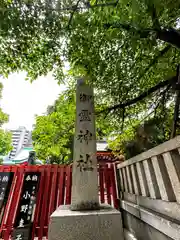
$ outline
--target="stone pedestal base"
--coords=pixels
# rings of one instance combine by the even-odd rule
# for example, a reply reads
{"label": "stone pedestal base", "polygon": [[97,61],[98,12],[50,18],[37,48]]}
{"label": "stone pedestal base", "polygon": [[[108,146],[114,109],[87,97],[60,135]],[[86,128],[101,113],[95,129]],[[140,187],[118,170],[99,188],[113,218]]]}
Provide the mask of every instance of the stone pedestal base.
{"label": "stone pedestal base", "polygon": [[108,205],[101,205],[101,209],[92,211],[71,211],[69,206],[60,206],[52,215],[50,220],[49,229],[48,240],[124,240],[123,233],[122,222],[121,217],[121,213]]}

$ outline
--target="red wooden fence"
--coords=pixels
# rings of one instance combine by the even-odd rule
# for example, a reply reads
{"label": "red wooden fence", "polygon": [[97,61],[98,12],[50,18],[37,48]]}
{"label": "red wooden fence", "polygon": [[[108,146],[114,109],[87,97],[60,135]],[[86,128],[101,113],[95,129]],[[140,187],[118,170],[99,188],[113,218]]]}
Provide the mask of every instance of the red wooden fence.
{"label": "red wooden fence", "polygon": [[[0,166],[0,172],[14,172],[13,180],[6,205],[1,211],[2,218],[1,222],[0,231],[1,237],[6,240],[10,239],[14,226],[16,217],[22,189],[24,177],[24,172],[40,172],[41,174],[38,193],[37,194],[36,208],[35,208],[33,225],[32,230],[32,239],[38,236],[38,239],[42,239],[43,237],[47,237],[48,233],[48,225],[50,216],[53,211],[60,205],[66,204],[70,204],[71,200],[72,172],[71,166],[53,165],[43,165],[39,166]],[[105,165],[99,166],[99,195],[101,203],[108,203],[112,205],[116,208],[118,208],[116,185],[114,167],[113,163],[112,165]]]}

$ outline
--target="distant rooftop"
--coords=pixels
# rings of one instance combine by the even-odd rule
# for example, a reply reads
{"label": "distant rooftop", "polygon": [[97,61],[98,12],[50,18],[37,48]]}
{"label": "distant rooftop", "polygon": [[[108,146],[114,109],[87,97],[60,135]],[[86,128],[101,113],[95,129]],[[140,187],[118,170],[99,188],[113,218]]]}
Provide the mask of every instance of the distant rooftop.
{"label": "distant rooftop", "polygon": [[96,145],[97,149],[97,151],[107,151],[108,145],[106,141],[97,141]]}

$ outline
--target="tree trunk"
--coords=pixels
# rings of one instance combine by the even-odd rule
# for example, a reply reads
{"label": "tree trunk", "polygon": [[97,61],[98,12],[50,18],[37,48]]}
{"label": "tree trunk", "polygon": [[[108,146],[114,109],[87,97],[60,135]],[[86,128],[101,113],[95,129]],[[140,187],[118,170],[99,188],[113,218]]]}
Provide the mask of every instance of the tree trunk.
{"label": "tree trunk", "polygon": [[180,83],[180,66],[178,66],[177,73],[177,84],[176,88],[177,86],[175,101],[174,114],[173,123],[172,127],[171,138],[174,138],[176,135],[176,131],[178,123],[179,118],[179,114],[180,98],[180,87],[179,89]]}

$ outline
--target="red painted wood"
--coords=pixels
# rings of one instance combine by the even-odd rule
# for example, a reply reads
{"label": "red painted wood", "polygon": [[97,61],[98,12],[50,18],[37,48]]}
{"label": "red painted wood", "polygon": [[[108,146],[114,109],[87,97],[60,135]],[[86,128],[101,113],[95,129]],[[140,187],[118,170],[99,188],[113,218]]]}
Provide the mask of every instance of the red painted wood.
{"label": "red painted wood", "polygon": [[47,166],[49,167],[45,170],[45,181],[43,197],[42,208],[40,220],[40,228],[38,232],[38,239],[42,239],[44,231],[45,222],[48,214],[47,215],[48,204],[49,190],[50,184],[50,180],[51,166]]}
{"label": "red painted wood", "polygon": [[119,209],[119,201],[117,197],[117,189],[116,185],[115,172],[115,166],[113,163],[110,167],[111,171],[110,172],[110,177],[111,187],[113,200],[114,206],[114,208]]}
{"label": "red painted wood", "polygon": [[59,175],[58,188],[59,192],[58,197],[58,206],[61,205],[65,204],[64,203],[65,187],[65,167],[63,166],[61,166],[59,170]]}
{"label": "red painted wood", "polygon": [[[9,213],[7,219],[6,227],[7,235],[9,234],[10,235],[12,231],[13,226],[15,219],[18,208],[19,203],[20,199],[21,192],[22,190],[23,182],[24,168],[22,167],[23,168],[18,168],[17,175],[17,180],[14,192],[12,196],[12,201],[10,207]],[[6,238],[6,235],[5,236]]]}
{"label": "red painted wood", "polygon": [[53,173],[51,185],[50,199],[49,203],[49,207],[48,220],[49,222],[49,218],[52,213],[55,209],[56,208],[55,203],[55,196],[56,198],[55,193],[56,195],[57,181],[58,169],[58,165],[54,165],[52,168],[52,173]]}
{"label": "red painted wood", "polygon": [[36,207],[34,216],[34,220],[32,228],[32,238],[33,240],[35,236],[38,236],[38,234],[36,230],[38,226],[38,224],[39,216],[41,215],[41,211],[43,196],[43,194],[44,178],[45,180],[44,175],[45,168],[42,168],[42,167],[38,169],[38,172],[42,173],[41,174],[39,186],[39,189],[36,201]]}
{"label": "red painted wood", "polygon": [[105,202],[104,189],[104,178],[103,165],[99,165],[99,181],[100,195],[100,202],[103,203]]}
{"label": "red painted wood", "polygon": [[[14,172],[14,176],[12,182],[12,183],[9,194],[6,206],[4,210],[4,214],[3,215],[1,224],[0,229],[0,233],[1,237],[3,235],[7,235],[7,220],[10,213],[10,209],[11,207],[12,201],[16,186],[17,180],[17,172],[18,168],[16,166],[10,169]],[[1,166],[0,172],[1,171],[3,171]],[[4,238],[6,238],[5,236]]]}
{"label": "red painted wood", "polygon": [[65,204],[67,205],[71,204],[71,193],[72,181],[72,177],[71,166],[67,166],[66,169],[66,195]]}
{"label": "red painted wood", "polygon": [[[32,231],[32,238],[37,237],[41,240],[45,235],[47,238],[48,232],[48,228],[49,218],[52,212],[60,205],[67,204],[71,203],[72,172],[72,166],[54,165],[30,166],[24,166],[0,166],[0,172],[14,172],[14,176],[8,199],[4,212],[0,229],[0,233],[3,237],[5,239],[9,240],[9,236],[10,236],[13,229],[18,207],[23,184],[24,174],[26,172],[40,172],[41,174],[39,185],[39,189],[36,202],[36,206]],[[119,207],[118,205],[115,174],[114,166],[111,164],[106,164],[99,166],[99,179],[100,201],[102,203],[104,203],[106,198],[105,196],[107,193],[107,200],[110,205],[111,203],[111,196],[114,205],[117,209]]]}
{"label": "red painted wood", "polygon": [[109,170],[108,165],[105,165],[104,168],[105,181],[106,191],[108,205],[109,203],[111,206],[111,196],[110,185]]}

